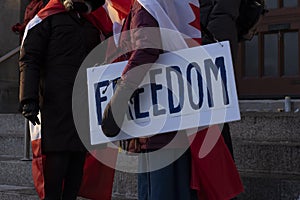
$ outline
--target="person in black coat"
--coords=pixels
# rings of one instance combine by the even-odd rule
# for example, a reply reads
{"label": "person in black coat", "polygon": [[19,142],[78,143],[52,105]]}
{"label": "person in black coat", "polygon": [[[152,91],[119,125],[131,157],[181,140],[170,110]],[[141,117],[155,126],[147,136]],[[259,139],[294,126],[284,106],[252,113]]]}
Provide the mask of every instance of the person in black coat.
{"label": "person in black coat", "polygon": [[[202,25],[206,27],[209,32],[213,34],[215,38],[219,41],[229,40],[230,42],[231,51],[232,55],[233,62],[234,64],[237,58],[238,48],[238,35],[237,30],[236,23],[239,13],[239,9],[241,0],[199,0],[200,4],[200,16]],[[229,124],[225,123],[222,130],[222,135],[228,148],[233,156],[233,149],[232,144]],[[205,34],[203,34],[202,41],[203,45],[215,42]]]}
{"label": "person in black coat", "polygon": [[[74,0],[72,6],[65,10],[60,1],[51,0],[49,4],[57,5],[63,8],[63,12],[60,11],[52,15],[48,16],[29,30],[25,36],[20,52],[19,64],[20,66],[20,92],[19,97],[23,115],[33,124],[40,124],[37,115],[40,109],[41,114],[42,152],[46,157],[44,173],[45,185],[45,200],[52,200],[63,199],[66,200],[75,200],[80,186],[83,172],[83,168],[86,154],[86,150],[77,133],[73,119],[72,110],[72,92],[75,79],[80,66],[83,61],[88,54],[96,45],[100,43],[100,31],[91,23],[80,14],[89,10],[86,5]],[[95,5],[98,7],[105,2],[99,0]]]}

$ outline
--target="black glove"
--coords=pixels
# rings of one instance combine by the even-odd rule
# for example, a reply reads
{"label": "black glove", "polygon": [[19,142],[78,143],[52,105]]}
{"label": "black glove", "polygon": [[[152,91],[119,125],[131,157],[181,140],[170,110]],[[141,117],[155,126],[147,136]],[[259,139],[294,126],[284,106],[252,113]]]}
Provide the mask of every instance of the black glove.
{"label": "black glove", "polygon": [[120,127],[122,127],[126,111],[128,110],[128,102],[133,94],[137,86],[121,79],[120,78],[117,82],[116,89],[110,101],[107,105],[104,111],[102,118],[102,122],[101,127],[104,134],[108,137],[113,137],[117,136],[120,131]]}
{"label": "black glove", "polygon": [[29,100],[22,104],[22,115],[30,121],[33,125],[40,124],[40,122],[37,116],[39,112],[39,106],[37,102],[33,100]]}

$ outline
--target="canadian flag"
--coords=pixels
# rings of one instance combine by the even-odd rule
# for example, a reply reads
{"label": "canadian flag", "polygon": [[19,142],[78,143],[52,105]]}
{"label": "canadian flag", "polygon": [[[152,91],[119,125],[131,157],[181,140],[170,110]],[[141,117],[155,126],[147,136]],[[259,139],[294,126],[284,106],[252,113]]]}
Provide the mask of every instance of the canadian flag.
{"label": "canadian flag", "polygon": [[[189,40],[194,40],[194,45],[196,41],[199,45],[201,42],[200,19],[200,5],[198,0],[175,0],[171,1],[157,0],[136,0],[158,21],[160,29],[169,30],[161,32],[162,41],[164,49],[169,51],[173,50],[177,50],[190,47]],[[121,31],[122,25],[126,16],[127,16],[130,10],[130,7],[134,0],[108,0],[105,7],[111,20],[113,24],[113,28],[115,43],[118,47],[118,37]],[[172,36],[168,35],[172,33]],[[177,13],[181,13],[180,15]]]}
{"label": "canadian flag", "polygon": [[[97,150],[88,153],[85,161],[83,177],[79,196],[95,200],[110,200],[111,198],[114,175],[114,169],[111,168],[103,164],[94,157],[105,155],[117,158],[117,150],[107,148],[105,149]],[[44,199],[45,195],[44,188],[44,165],[46,157],[42,152],[41,143],[41,126],[39,125],[34,126],[30,123],[29,127],[31,136],[32,152],[33,156],[32,161],[32,174],[35,188],[40,199]],[[48,17],[57,13],[66,12],[65,7],[62,5],[60,0],[50,0],[48,4],[42,9],[38,13],[27,25],[24,33],[23,42],[26,37],[28,32],[32,28]],[[106,35],[112,32],[112,24],[104,7],[101,7],[85,17]]]}
{"label": "canadian flag", "polygon": [[174,0],[170,1],[160,0],[137,0],[158,22],[160,29],[170,30],[166,32],[164,31],[161,32],[161,37],[163,45],[163,48],[169,51],[173,51],[189,47],[189,40],[195,40],[200,45],[201,41],[200,18],[200,5],[198,0]]}

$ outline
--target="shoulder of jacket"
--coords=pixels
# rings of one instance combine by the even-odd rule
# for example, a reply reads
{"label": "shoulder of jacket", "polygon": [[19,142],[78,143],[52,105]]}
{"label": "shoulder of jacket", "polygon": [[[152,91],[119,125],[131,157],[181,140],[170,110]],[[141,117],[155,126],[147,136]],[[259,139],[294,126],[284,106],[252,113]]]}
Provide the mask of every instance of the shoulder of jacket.
{"label": "shoulder of jacket", "polygon": [[135,0],[132,5],[131,10],[134,14],[135,13],[142,10],[145,10],[141,4],[136,0]]}

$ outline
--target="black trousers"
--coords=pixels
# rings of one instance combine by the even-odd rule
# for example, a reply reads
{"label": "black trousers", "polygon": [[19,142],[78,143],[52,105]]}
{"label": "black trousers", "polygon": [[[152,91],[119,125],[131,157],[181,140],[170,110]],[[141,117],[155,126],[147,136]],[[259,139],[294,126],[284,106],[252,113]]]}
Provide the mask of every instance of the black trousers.
{"label": "black trousers", "polygon": [[86,154],[85,152],[53,152],[49,153],[45,153],[46,157],[44,174],[45,182],[45,200],[76,200],[78,192],[79,191],[83,174],[83,168],[85,160]]}
{"label": "black trousers", "polygon": [[224,124],[221,134],[222,132],[222,135],[224,139],[224,141],[229,150],[231,154],[233,159],[234,159],[233,150],[232,141],[230,132],[230,128],[228,123],[224,123]]}
{"label": "black trousers", "polygon": [[[224,125],[222,131],[222,135],[224,139],[224,141],[230,152],[233,159],[234,159],[233,148],[231,136],[230,132],[230,128],[228,123],[224,123]],[[236,196],[235,198],[230,199],[232,200],[237,200]]]}

